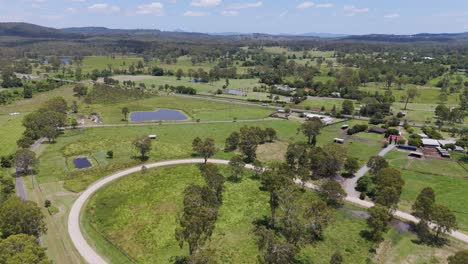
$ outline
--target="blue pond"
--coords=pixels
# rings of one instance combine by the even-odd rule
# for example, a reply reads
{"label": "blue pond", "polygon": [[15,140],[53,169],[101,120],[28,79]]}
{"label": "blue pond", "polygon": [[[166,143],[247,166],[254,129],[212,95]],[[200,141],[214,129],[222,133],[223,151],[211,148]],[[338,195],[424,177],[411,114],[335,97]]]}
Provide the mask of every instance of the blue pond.
{"label": "blue pond", "polygon": [[130,118],[131,122],[135,122],[156,121],[183,121],[188,119],[188,117],[180,111],[168,109],[159,109],[159,110],[148,112],[133,112],[130,114]]}
{"label": "blue pond", "polygon": [[81,169],[88,168],[92,166],[91,162],[87,159],[89,158],[83,157],[85,158],[78,158],[74,159],[74,164],[76,168]]}

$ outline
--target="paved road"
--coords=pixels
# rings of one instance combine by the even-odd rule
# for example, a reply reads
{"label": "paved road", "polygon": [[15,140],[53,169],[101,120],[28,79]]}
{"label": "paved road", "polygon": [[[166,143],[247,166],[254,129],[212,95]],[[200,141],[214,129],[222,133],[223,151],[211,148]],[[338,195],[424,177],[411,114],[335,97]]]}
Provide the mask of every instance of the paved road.
{"label": "paved road", "polygon": [[[375,204],[371,202],[359,199],[360,198],[349,196],[348,195],[345,199],[347,202],[355,205],[359,207],[368,208],[373,207]],[[419,219],[408,213],[401,211],[397,210],[393,213],[394,217],[395,217],[400,219],[406,221],[417,223],[419,222]],[[451,236],[456,239],[466,243],[468,243],[468,235],[458,231],[454,231],[449,234]],[[317,190],[320,188],[319,187],[315,185],[308,182],[303,185],[307,188],[313,190]],[[295,182],[299,184],[301,183],[301,181],[296,179]],[[434,225],[430,226],[434,227]]]}
{"label": "paved road", "polygon": [[[16,188],[16,192],[19,197],[24,200],[27,200],[23,179],[23,177],[19,176],[18,176],[14,179],[16,179],[15,184]],[[45,139],[43,138],[41,138],[34,143],[34,144],[30,146],[30,150],[33,151],[34,151],[42,144]]]}
{"label": "paved road", "polygon": [[[355,190],[358,180],[362,177],[368,172],[370,168],[366,165],[365,164],[355,175],[355,177],[350,179],[346,179],[343,183],[343,187],[346,192],[348,196],[355,197],[359,197],[359,192]],[[390,145],[379,152],[378,155],[383,157],[385,155],[396,147],[396,145],[390,144]]]}
{"label": "paved road", "polygon": [[[130,174],[140,171],[142,166],[137,166],[111,175],[96,182],[89,187],[80,195],[71,208],[68,219],[68,232],[73,243],[78,251],[88,263],[97,264],[102,264],[107,263],[103,257],[102,257],[88,244],[83,235],[80,226],[80,213],[86,202],[98,189],[115,180]],[[144,165],[148,168],[155,168],[163,166],[186,164],[196,164],[203,163],[204,159],[187,159],[183,160],[175,160],[159,162]],[[210,163],[221,164],[227,165],[230,162],[226,160],[209,160]],[[253,169],[252,165],[246,165],[246,168]]]}
{"label": "paved road", "polygon": [[[80,214],[88,199],[98,190],[107,184],[118,179],[141,170],[142,166],[141,165],[126,170],[115,173],[96,182],[90,186],[80,195],[71,208],[68,219],[68,232],[74,245],[86,262],[94,264],[104,264],[108,262],[94,250],[87,242],[83,235],[80,225]],[[202,159],[184,159],[180,160],[174,160],[151,163],[152,164],[144,164],[148,168],[155,168],[165,166],[187,164],[199,164],[205,161]],[[347,196],[346,201],[361,207],[368,208],[374,206],[372,202],[361,200],[355,197]],[[396,211],[394,215],[403,220],[414,222],[418,222],[419,220],[410,214],[400,211]],[[464,242],[468,243],[468,235],[458,232],[452,232],[450,235],[455,238]],[[211,159],[207,162],[226,165],[230,162],[227,160],[223,160]],[[311,190],[318,190],[320,187],[308,182],[303,185]],[[302,184],[301,180],[295,179],[295,183]],[[253,169],[253,166],[248,164],[245,168]]]}

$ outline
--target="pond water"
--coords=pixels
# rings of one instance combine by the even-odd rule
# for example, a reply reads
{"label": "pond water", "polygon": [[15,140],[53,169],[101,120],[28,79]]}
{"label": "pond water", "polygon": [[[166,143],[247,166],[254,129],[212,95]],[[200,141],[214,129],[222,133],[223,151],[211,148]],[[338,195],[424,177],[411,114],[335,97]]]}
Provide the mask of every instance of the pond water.
{"label": "pond water", "polygon": [[176,110],[168,109],[160,109],[155,111],[141,112],[133,112],[130,114],[130,118],[131,122],[135,122],[156,121],[181,121],[188,120],[188,117],[180,111]]}
{"label": "pond water", "polygon": [[74,159],[74,163],[75,167],[79,169],[83,169],[91,167],[92,165],[88,158],[84,157],[80,158],[78,158]]}

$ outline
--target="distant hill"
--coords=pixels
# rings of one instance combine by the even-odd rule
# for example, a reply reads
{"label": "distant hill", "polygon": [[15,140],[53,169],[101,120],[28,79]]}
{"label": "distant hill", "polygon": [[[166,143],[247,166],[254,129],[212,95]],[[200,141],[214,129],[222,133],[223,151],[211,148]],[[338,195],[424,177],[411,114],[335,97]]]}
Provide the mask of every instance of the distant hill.
{"label": "distant hill", "polygon": [[46,27],[36,25],[27,23],[0,23],[0,36],[8,36],[28,38],[39,38],[62,39],[72,39],[81,38],[82,36],[75,34],[67,33],[57,29]]}
{"label": "distant hill", "polygon": [[79,34],[94,35],[150,35],[158,35],[162,32],[161,31],[156,29],[112,29],[104,27],[75,27],[71,28],[65,28],[61,29],[62,32]]}
{"label": "distant hill", "polygon": [[319,33],[289,34],[279,34],[275,35],[259,33],[254,33],[248,34],[235,32],[213,33],[208,33],[186,32],[182,30],[168,31],[163,31],[156,29],[112,29],[104,27],[78,27],[58,29],[26,23],[0,23],[0,36],[6,36],[19,37],[32,40],[37,39],[84,39],[99,36],[106,36],[110,38],[125,38],[139,36],[142,38],[165,37],[176,39],[192,38],[197,39],[215,39],[219,38],[240,39],[297,39],[301,38],[306,39],[315,38],[345,40],[377,42],[393,42],[397,43],[414,42],[445,42],[468,41],[468,32],[464,33],[448,33],[432,34],[426,33],[411,35],[395,35],[381,34],[359,35],[347,35],[341,34]]}
{"label": "distant hill", "polygon": [[412,35],[397,35],[375,34],[365,35],[355,36],[357,35],[345,37],[343,39],[351,40],[366,41],[392,42],[448,42],[464,40],[468,40],[468,32],[463,33],[440,33],[438,34],[424,33]]}

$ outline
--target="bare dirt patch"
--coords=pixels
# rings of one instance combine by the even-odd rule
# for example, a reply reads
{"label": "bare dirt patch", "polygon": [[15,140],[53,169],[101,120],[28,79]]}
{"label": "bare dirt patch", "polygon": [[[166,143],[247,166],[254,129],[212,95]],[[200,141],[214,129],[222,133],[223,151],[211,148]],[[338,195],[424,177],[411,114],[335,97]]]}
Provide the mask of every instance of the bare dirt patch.
{"label": "bare dirt patch", "polygon": [[288,144],[287,142],[277,141],[276,142],[263,144],[264,145],[259,145],[257,151],[257,158],[262,162],[276,161],[280,160],[284,160],[285,155],[287,150]]}

